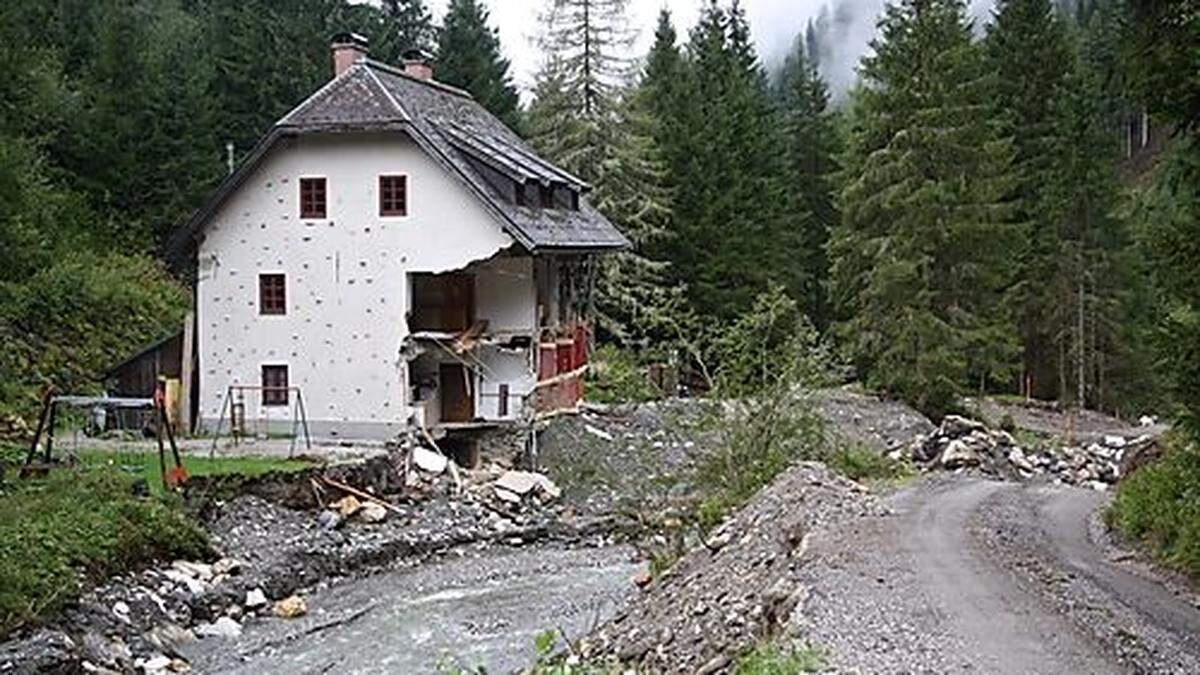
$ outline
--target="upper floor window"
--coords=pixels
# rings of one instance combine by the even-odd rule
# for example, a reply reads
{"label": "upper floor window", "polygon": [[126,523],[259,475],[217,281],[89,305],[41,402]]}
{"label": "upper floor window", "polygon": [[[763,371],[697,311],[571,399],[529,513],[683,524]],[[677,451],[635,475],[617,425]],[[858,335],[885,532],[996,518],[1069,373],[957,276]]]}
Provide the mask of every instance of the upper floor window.
{"label": "upper floor window", "polygon": [[407,216],[407,176],[401,175],[384,175],[379,177],[379,210],[380,216]]}
{"label": "upper floor window", "polygon": [[323,219],[327,217],[327,194],[325,178],[301,178],[299,182],[300,196],[300,217],[306,219]]}
{"label": "upper floor window", "polygon": [[269,315],[281,315],[286,313],[286,282],[284,273],[259,274],[259,302],[260,314]]}

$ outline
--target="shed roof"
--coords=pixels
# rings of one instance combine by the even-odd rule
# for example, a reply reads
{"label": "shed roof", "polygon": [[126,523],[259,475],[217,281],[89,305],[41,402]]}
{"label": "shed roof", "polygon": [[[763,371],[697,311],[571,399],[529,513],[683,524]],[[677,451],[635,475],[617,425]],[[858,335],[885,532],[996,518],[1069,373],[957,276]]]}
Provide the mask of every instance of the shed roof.
{"label": "shed roof", "polygon": [[539,157],[515,134],[465,92],[435,81],[420,79],[378,62],[363,58],[324,86],[286,115],[262,138],[239,168],[226,179],[208,201],[173,234],[167,248],[172,257],[181,257],[224,201],[244,182],[278,140],[285,137],[312,134],[371,132],[405,133],[467,186],[512,237],[530,251],[561,250],[602,250],[628,247],[629,242],[614,225],[581,197],[578,210],[521,206],[500,194],[479,172],[476,162],[483,164],[519,183],[534,181],[544,185],[561,184],[583,193],[591,188],[584,182]]}

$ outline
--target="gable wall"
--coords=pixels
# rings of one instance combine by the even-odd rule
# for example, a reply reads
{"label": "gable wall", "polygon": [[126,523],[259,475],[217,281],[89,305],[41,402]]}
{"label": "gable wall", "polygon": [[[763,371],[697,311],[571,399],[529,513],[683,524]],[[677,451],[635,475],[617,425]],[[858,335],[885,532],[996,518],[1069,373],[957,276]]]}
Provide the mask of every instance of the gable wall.
{"label": "gable wall", "polygon": [[[448,271],[490,257],[513,243],[472,193],[403,134],[306,137],[281,142],[210,221],[199,249],[197,295],[201,422],[209,429],[217,423],[229,383],[259,384],[262,364],[288,364],[290,385],[301,387],[313,436],[385,437],[401,429],[408,415],[405,370],[398,351],[406,333],[407,273]],[[378,175],[405,172],[408,177],[408,216],[394,218],[378,216]],[[319,222],[299,219],[299,177],[325,176],[328,187],[328,218]],[[287,277],[287,315],[265,317],[258,312],[258,273],[283,272]],[[258,393],[246,393],[248,422],[262,417]],[[266,416],[288,430],[291,407],[266,410]]]}

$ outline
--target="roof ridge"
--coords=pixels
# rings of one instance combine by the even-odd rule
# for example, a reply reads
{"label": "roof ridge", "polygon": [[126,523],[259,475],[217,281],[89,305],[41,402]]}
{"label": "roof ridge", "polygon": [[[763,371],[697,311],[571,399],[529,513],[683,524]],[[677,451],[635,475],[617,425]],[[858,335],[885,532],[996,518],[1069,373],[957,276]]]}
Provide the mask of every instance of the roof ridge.
{"label": "roof ridge", "polygon": [[397,67],[382,62],[367,58],[360,62],[370,68],[376,68],[388,74],[401,77],[409,81],[421,84],[473,101],[475,100],[471,93],[463,89],[431,79],[427,79],[414,76]]}
{"label": "roof ridge", "polygon": [[408,112],[396,99],[392,93],[373,70],[366,68],[366,71],[370,76],[372,80],[384,94],[388,101],[405,120],[411,120],[412,116]]}

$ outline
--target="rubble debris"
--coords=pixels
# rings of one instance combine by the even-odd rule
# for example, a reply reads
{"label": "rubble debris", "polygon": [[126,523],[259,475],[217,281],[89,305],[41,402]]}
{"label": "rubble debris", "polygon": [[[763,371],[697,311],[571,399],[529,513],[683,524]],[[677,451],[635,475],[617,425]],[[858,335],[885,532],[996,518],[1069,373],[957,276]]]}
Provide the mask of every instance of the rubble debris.
{"label": "rubble debris", "polygon": [[412,448],[412,462],[420,470],[430,474],[439,475],[445,471],[449,462],[447,457],[439,453],[432,451],[420,446],[416,446]]}
{"label": "rubble debris", "polygon": [[949,414],[935,431],[916,438],[907,450],[897,449],[890,454],[894,459],[902,459],[905,454],[917,462],[950,470],[977,468],[990,474],[1027,479],[1043,476],[1054,482],[1088,487],[1102,491],[1118,481],[1125,473],[1121,464],[1125,458],[1141,451],[1155,441],[1146,435],[1131,439],[1115,434],[1103,435],[1103,442],[1092,442],[1085,445],[1055,445],[1048,442],[1025,448],[1006,431],[990,429],[980,421]]}
{"label": "rubble debris", "polygon": [[[394,505],[376,496],[329,477],[325,476],[324,481],[331,486],[343,491],[352,497],[356,497],[358,501],[363,501],[375,503],[389,510],[400,513],[400,509]],[[342,509],[338,509],[347,517],[351,516],[357,509],[348,514]],[[353,504],[353,502],[348,502],[344,499],[339,501],[339,503],[344,502],[348,504]]]}
{"label": "rubble debris", "polygon": [[342,517],[347,518],[354,516],[362,506],[361,502],[353,495],[348,495],[331,504],[331,508],[335,509]]}
{"label": "rubble debris", "polygon": [[259,588],[255,588],[247,591],[244,606],[249,609],[254,609],[265,606],[269,602],[264,592]]}
{"label": "rubble debris", "polygon": [[306,615],[308,611],[307,601],[301,596],[297,595],[293,595],[278,601],[273,605],[273,611],[276,617],[288,619],[297,618]]}
{"label": "rubble debris", "polygon": [[585,424],[584,427],[585,431],[597,437],[609,442],[613,442],[615,440],[613,435],[591,424]]}
{"label": "rubble debris", "polygon": [[328,530],[334,530],[339,528],[344,524],[345,519],[338,510],[322,510],[318,516],[318,521],[323,529]]}
{"label": "rubble debris", "polygon": [[226,616],[222,616],[210,623],[203,623],[197,626],[194,631],[197,636],[204,637],[216,637],[235,638],[240,636],[242,632],[242,626],[237,621],[230,617]]}
{"label": "rubble debris", "polygon": [[387,517],[389,511],[382,506],[374,502],[367,502],[362,504],[355,514],[355,518],[359,521],[364,523],[373,524],[383,522]]}

